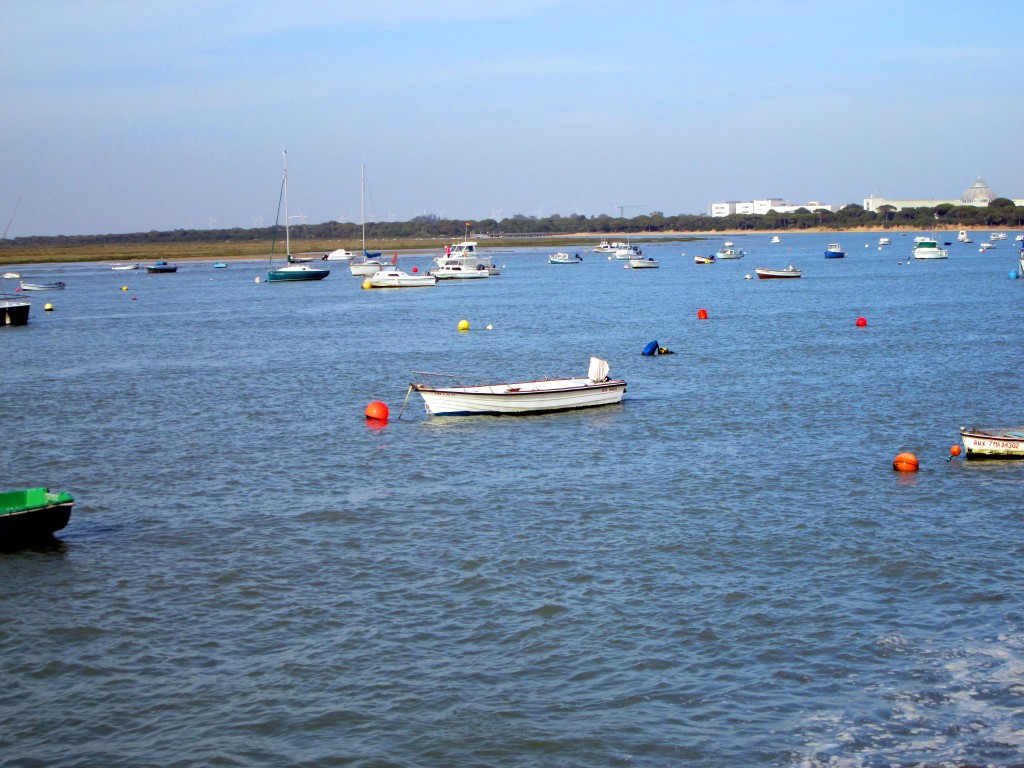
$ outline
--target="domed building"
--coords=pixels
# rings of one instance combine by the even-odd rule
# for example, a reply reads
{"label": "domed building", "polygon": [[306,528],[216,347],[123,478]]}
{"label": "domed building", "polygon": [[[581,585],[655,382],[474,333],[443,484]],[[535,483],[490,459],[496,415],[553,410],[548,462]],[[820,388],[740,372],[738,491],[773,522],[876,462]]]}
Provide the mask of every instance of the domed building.
{"label": "domed building", "polygon": [[983,206],[987,206],[996,196],[990,189],[985,181],[979,176],[971,186],[963,194],[960,199],[961,204]]}
{"label": "domed building", "polygon": [[[984,208],[997,198],[983,178],[978,177],[958,200],[890,200],[874,195],[864,199],[864,210],[877,212],[881,206],[890,206],[897,211],[905,208],[934,207],[944,204],[959,205],[970,205]],[[1018,206],[1024,205],[1024,200],[1014,199],[1014,204]]]}

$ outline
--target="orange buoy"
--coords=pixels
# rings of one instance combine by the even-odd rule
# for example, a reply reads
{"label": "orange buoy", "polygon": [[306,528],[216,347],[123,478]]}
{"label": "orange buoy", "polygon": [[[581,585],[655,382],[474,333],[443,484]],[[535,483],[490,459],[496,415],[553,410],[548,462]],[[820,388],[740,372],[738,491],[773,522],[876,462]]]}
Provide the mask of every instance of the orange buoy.
{"label": "orange buoy", "polygon": [[702,308],[698,310],[697,315],[698,319],[703,320],[708,319],[708,314],[707,310]]}
{"label": "orange buoy", "polygon": [[858,317],[856,320],[856,327],[866,327],[868,323],[867,322],[866,318],[862,317]]}
{"label": "orange buoy", "polygon": [[919,470],[919,463],[917,458],[913,453],[905,452],[895,457],[893,461],[893,469],[897,471],[906,472],[915,472]]}
{"label": "orange buoy", "polygon": [[954,445],[950,447],[950,455],[954,457],[961,454],[961,445]]}
{"label": "orange buoy", "polygon": [[365,415],[367,419],[387,421],[389,416],[389,410],[387,405],[380,401],[372,401],[366,408]]}

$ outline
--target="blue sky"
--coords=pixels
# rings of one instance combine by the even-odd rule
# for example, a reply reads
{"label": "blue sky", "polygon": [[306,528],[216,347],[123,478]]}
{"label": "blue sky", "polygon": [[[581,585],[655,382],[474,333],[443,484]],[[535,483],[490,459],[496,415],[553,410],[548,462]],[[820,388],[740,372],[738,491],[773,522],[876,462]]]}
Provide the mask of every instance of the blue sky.
{"label": "blue sky", "polygon": [[468,219],[513,215],[603,214],[651,212],[704,214],[710,201],[781,197],[793,202],[859,203],[872,192],[891,199],[956,198],[980,175],[1002,197],[1024,198],[1024,4],[1015,0],[928,2],[747,2],[556,0],[379,0],[375,2],[219,2],[4,0],[0,3],[0,221],[10,237],[264,225],[274,223],[283,149],[288,149],[291,213],[312,222],[359,219],[360,163],[367,163],[367,219],[405,219],[425,213]]}

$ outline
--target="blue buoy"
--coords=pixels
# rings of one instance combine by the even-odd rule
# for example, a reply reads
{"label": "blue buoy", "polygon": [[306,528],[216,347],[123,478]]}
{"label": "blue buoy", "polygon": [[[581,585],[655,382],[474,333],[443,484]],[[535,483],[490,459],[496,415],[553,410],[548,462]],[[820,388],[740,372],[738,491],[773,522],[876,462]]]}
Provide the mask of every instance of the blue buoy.
{"label": "blue buoy", "polygon": [[1020,276],[1016,270],[1011,270],[1008,275],[1010,279],[1018,279]]}
{"label": "blue buoy", "polygon": [[642,356],[653,356],[658,353],[659,347],[657,340],[654,340],[645,346],[642,352]]}

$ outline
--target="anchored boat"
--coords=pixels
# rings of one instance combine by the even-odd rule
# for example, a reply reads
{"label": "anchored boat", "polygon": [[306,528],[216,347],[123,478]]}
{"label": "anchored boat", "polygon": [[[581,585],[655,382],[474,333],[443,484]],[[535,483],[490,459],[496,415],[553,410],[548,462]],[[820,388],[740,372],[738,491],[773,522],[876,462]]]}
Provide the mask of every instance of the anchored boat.
{"label": "anchored boat", "polygon": [[1008,459],[1024,459],[1024,427],[1008,428],[988,428],[984,429],[962,426],[960,430],[961,439],[964,445],[966,458],[971,459],[985,458]]}
{"label": "anchored boat", "polygon": [[[592,356],[587,377],[545,379],[463,386],[456,377],[445,374],[413,372],[424,381],[410,383],[410,390],[420,394],[428,411],[434,415],[520,414],[549,412],[614,404],[620,402],[627,386],[625,381],[610,379],[608,375],[608,362]],[[447,380],[456,382],[450,386],[435,384],[435,380]]]}
{"label": "anchored boat", "polygon": [[41,487],[0,493],[0,545],[10,546],[33,540],[44,539],[66,526],[69,520],[74,500],[72,496],[65,492],[50,492],[48,488]]}

